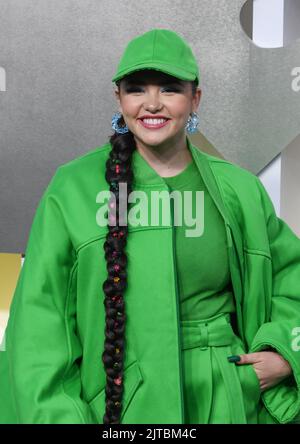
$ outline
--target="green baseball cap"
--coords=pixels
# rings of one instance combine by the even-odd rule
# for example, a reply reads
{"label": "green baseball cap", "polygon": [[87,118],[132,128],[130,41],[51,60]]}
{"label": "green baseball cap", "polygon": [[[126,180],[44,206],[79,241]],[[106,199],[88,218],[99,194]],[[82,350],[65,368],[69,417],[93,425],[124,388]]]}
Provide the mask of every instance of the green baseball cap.
{"label": "green baseball cap", "polygon": [[196,80],[198,85],[200,78],[198,64],[191,49],[185,40],[174,31],[166,29],[153,29],[136,37],[129,42],[118,64],[117,71],[112,80],[112,83],[133,72],[145,69],[154,69],[168,74],[183,80]]}

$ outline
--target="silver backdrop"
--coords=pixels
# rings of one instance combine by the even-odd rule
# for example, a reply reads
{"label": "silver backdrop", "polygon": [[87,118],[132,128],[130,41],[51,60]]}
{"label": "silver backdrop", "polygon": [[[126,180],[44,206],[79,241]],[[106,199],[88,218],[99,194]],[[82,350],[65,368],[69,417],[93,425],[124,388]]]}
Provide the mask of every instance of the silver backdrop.
{"label": "silver backdrop", "polygon": [[24,252],[35,209],[44,190],[58,166],[106,142],[111,132],[111,117],[118,107],[113,93],[114,85],[111,80],[122,52],[130,39],[154,27],[172,29],[178,32],[190,43],[199,62],[201,74],[202,97],[199,109],[201,131],[223,157],[257,174],[299,134],[300,110],[300,94],[291,89],[291,69],[299,65],[300,42],[293,43],[285,48],[265,49],[256,47],[241,28],[239,17],[245,0],[150,0],[143,2],[136,0],[38,0],[0,0],[0,66],[6,71],[6,91],[0,92],[0,182],[0,252]]}

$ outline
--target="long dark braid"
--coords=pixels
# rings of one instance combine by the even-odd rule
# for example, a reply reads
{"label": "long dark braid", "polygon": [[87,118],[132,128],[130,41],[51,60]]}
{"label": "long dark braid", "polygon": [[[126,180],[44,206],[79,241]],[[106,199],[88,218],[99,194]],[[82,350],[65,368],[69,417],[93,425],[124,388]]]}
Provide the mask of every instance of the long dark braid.
{"label": "long dark braid", "polygon": [[[127,258],[125,251],[128,233],[128,225],[119,226],[119,183],[127,183],[127,202],[128,208],[128,195],[132,191],[133,173],[131,167],[132,153],[137,148],[133,133],[129,129],[128,133],[120,134],[115,132],[109,139],[112,146],[106,165],[105,177],[110,187],[110,191],[114,193],[116,206],[115,211],[110,212],[111,204],[109,202],[108,216],[109,220],[114,220],[113,216],[116,216],[114,225],[108,225],[108,231],[104,245],[105,257],[107,264],[108,277],[103,284],[103,288],[105,295],[104,304],[106,312],[105,338],[104,349],[102,357],[106,373],[106,408],[103,418],[103,424],[119,424],[122,411],[122,401],[124,386],[123,374],[124,368],[125,340],[125,324],[126,320],[124,294],[127,284],[127,276],[126,272]],[[122,115],[118,122],[119,127],[125,125]],[[193,80],[192,85],[194,95],[197,83]]]}
{"label": "long dark braid", "polygon": [[[116,206],[115,212],[110,210],[113,201],[110,199],[108,217],[110,221],[115,221],[114,225],[108,225],[108,231],[104,245],[105,257],[107,264],[108,277],[103,284],[103,288],[105,295],[104,303],[106,311],[106,321],[104,351],[102,357],[106,373],[106,410],[103,419],[103,424],[119,424],[122,409],[123,381],[125,322],[125,303],[122,295],[127,286],[127,277],[126,273],[127,257],[125,251],[128,232],[128,225],[119,226],[119,183],[127,183],[127,198],[132,189],[133,174],[131,168],[131,158],[136,145],[133,133],[129,132],[124,134],[114,133],[109,139],[112,146],[109,157],[106,163],[105,179],[110,185],[110,191],[114,193]],[[123,121],[124,126],[123,116],[119,119],[118,126]]]}

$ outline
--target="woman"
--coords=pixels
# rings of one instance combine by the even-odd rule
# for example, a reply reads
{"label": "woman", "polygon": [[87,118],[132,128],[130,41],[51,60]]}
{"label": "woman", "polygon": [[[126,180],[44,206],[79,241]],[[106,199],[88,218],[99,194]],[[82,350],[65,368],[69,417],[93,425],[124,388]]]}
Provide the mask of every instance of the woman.
{"label": "woman", "polygon": [[[232,163],[206,154],[194,146],[185,134],[195,132],[198,122],[197,109],[200,101],[199,72],[193,53],[185,41],[172,30],[153,29],[129,42],[114,77],[120,112],[113,115],[112,124],[115,131],[108,143],[58,168],[39,204],[29,238],[23,267],[16,287],[5,337],[5,351],[0,354],[1,422],[36,423],[241,423],[284,423],[297,421],[300,409],[300,363],[297,333],[300,323],[300,240],[282,220],[276,217],[270,198],[256,176]],[[171,225],[164,224],[152,197],[158,192],[166,191],[171,207]],[[180,214],[178,203],[183,191],[192,191],[192,198],[184,209],[184,224],[175,224]],[[187,216],[195,204],[197,230],[188,230]],[[132,206],[138,197],[144,205]],[[109,195],[109,205],[101,205]],[[175,200],[168,197],[177,190]]]}

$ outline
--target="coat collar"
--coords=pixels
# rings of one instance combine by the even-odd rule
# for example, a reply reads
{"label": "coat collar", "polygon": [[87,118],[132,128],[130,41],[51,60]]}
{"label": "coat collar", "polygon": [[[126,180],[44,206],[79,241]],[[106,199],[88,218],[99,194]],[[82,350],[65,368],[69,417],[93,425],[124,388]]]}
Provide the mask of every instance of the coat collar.
{"label": "coat collar", "polygon": [[[221,214],[226,224],[230,225],[228,215],[221,195],[220,190],[210,166],[207,156],[200,148],[193,145],[186,135],[187,146],[202,178],[209,192]],[[156,172],[139,152],[138,150],[134,150],[132,157],[132,166],[134,174],[134,179],[133,184],[134,188],[140,188],[147,189],[151,188],[162,189],[168,189],[167,185],[163,178]]]}

